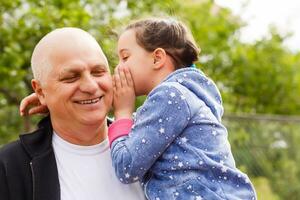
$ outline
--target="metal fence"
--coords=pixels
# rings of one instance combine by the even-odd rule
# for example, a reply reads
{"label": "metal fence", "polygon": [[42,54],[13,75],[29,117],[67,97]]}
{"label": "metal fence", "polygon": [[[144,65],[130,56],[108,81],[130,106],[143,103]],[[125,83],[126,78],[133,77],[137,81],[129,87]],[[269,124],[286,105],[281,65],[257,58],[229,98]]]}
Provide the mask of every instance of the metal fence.
{"label": "metal fence", "polygon": [[256,115],[227,115],[223,117],[223,122],[226,126],[228,130],[230,142],[237,166],[251,177],[257,191],[259,199],[268,200],[282,200],[280,199],[299,200],[300,198],[300,116]]}

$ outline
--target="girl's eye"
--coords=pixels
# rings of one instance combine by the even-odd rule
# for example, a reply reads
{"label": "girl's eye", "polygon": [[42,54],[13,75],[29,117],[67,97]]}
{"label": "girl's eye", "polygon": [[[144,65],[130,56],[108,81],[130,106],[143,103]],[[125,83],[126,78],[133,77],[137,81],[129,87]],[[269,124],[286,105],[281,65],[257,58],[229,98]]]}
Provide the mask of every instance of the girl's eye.
{"label": "girl's eye", "polygon": [[126,60],[130,57],[129,56],[126,56],[122,57],[123,62],[124,61],[128,61]]}

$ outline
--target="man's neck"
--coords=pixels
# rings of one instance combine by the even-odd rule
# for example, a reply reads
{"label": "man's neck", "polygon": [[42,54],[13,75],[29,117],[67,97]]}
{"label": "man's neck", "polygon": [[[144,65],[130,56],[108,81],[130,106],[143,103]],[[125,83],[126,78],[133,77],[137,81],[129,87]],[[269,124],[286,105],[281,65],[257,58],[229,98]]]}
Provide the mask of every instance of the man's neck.
{"label": "man's neck", "polygon": [[107,136],[107,131],[108,129],[106,120],[103,120],[103,123],[99,122],[99,124],[91,125],[84,125],[75,123],[70,127],[65,126],[64,123],[59,123],[55,121],[51,120],[52,122],[53,129],[56,133],[58,135],[63,139],[73,144],[85,146],[88,146],[98,144],[105,140]]}

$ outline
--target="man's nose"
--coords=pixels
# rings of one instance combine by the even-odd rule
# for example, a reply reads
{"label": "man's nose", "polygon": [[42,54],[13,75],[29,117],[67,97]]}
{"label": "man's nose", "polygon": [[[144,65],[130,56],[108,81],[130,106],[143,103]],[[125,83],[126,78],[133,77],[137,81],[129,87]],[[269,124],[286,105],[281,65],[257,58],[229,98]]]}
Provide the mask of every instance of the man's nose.
{"label": "man's nose", "polygon": [[94,77],[90,75],[87,75],[83,77],[82,80],[80,84],[80,90],[83,92],[93,93],[96,92],[99,87],[98,88],[98,83],[96,77]]}

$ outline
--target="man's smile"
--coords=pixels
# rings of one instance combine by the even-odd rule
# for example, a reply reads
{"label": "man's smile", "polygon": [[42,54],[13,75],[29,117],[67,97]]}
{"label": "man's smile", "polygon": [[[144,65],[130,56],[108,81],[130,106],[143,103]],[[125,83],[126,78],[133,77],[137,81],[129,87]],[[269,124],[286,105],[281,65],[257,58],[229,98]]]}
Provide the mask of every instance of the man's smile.
{"label": "man's smile", "polygon": [[84,105],[82,104],[94,104],[100,101],[104,95],[101,96],[93,99],[92,99],[77,101],[75,101],[76,103]]}

